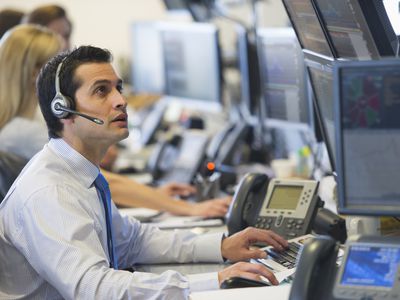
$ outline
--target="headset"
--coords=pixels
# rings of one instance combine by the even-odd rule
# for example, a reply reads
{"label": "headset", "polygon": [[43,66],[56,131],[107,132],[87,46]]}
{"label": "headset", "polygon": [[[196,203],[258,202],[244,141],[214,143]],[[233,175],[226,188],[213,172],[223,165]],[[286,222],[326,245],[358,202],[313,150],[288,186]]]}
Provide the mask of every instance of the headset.
{"label": "headset", "polygon": [[60,90],[60,80],[59,75],[65,60],[68,57],[65,57],[59,64],[56,71],[55,80],[55,87],[56,93],[51,103],[51,109],[54,116],[60,119],[64,119],[68,118],[70,114],[78,115],[91,121],[99,125],[104,124],[104,121],[100,119],[81,113],[72,109],[73,105],[73,100],[69,97],[62,94]]}

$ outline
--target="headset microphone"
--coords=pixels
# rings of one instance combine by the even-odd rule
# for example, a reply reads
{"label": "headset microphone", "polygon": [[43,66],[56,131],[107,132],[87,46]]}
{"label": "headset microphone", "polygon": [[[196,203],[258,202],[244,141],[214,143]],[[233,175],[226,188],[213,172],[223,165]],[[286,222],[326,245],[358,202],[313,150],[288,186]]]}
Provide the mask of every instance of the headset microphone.
{"label": "headset microphone", "polygon": [[55,103],[54,108],[54,110],[56,110],[73,114],[80,116],[89,120],[99,125],[103,125],[104,123],[104,121],[98,118],[93,117],[76,111],[70,109],[62,106],[60,103]]}

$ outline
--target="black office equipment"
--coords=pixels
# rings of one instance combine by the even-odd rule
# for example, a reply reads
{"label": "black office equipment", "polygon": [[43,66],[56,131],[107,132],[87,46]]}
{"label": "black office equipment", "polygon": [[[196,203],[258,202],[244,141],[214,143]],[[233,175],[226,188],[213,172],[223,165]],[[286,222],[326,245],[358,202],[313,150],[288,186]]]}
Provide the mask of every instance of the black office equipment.
{"label": "black office equipment", "polygon": [[336,260],[339,247],[335,240],[327,236],[318,236],[305,242],[302,250],[300,254],[296,270],[296,274],[293,281],[290,293],[289,300],[312,300],[331,299],[332,289],[333,284],[336,273]]}
{"label": "black office equipment", "polygon": [[316,123],[318,121],[328,151],[328,155],[333,172],[336,170],[335,160],[335,139],[334,116],[333,91],[333,59],[307,51],[304,51],[306,68],[308,72],[313,93],[314,105],[317,117]]}
{"label": "black office equipment", "polygon": [[327,33],[331,41],[338,58],[353,59],[375,59],[385,56],[396,56],[398,49],[398,39],[393,29],[387,14],[382,0],[367,1],[363,0],[337,0],[333,1],[327,0],[313,0],[316,11],[320,18],[322,26]]}
{"label": "black office equipment", "polygon": [[339,212],[345,214],[386,216],[400,216],[400,185],[398,181],[398,173],[400,169],[400,162],[399,158],[400,150],[400,59],[383,59],[376,61],[364,61],[341,62],[335,65],[335,87],[337,159]]}
{"label": "black office equipment", "polygon": [[283,3],[292,25],[300,42],[301,48],[330,57],[337,57],[333,51],[332,43],[321,25],[319,18],[315,10],[312,0],[282,0]]}
{"label": "black office equipment", "polygon": [[0,204],[3,199],[7,193],[12,184],[26,164],[28,160],[18,155],[10,153],[0,151]]}
{"label": "black office equipment", "polygon": [[245,278],[241,277],[230,277],[222,282],[220,287],[223,289],[238,288],[253,287],[270,286],[270,284],[264,281],[258,281]]}
{"label": "black office equipment", "polygon": [[237,42],[237,57],[240,74],[241,96],[241,102],[250,115],[254,116],[257,115],[258,104],[260,97],[260,77],[257,47],[255,38],[251,39],[248,31],[242,26],[236,26]]}
{"label": "black office equipment", "polygon": [[294,238],[310,232],[315,215],[317,211],[318,198],[317,196],[318,182],[309,180],[281,180],[275,179],[269,180],[265,174],[247,174],[242,180],[238,187],[228,213],[227,222],[228,231],[230,235],[249,226],[253,226],[264,229],[270,229],[286,238]]}

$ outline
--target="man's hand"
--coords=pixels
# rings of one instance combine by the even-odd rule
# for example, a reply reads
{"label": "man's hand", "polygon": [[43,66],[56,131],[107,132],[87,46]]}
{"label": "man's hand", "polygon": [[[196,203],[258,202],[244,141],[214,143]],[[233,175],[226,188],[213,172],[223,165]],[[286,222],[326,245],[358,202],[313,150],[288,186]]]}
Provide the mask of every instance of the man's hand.
{"label": "man's hand", "polygon": [[232,199],[233,198],[229,196],[229,197],[220,198],[204,201],[199,203],[195,203],[192,205],[192,209],[190,213],[192,215],[207,217],[224,217],[227,212]]}
{"label": "man's hand", "polygon": [[228,278],[237,276],[249,279],[261,281],[262,280],[261,275],[265,277],[274,285],[278,285],[279,283],[273,273],[264,266],[260,264],[256,264],[245,262],[239,262],[235,264],[226,268],[218,273],[218,278],[220,286],[222,282]]}
{"label": "man's hand", "polygon": [[181,183],[172,182],[164,185],[158,188],[158,190],[159,190],[167,194],[167,195],[171,197],[176,196],[187,197],[196,193],[196,188],[190,185]]}
{"label": "man's hand", "polygon": [[260,249],[251,249],[250,246],[257,242],[262,242],[272,246],[278,251],[282,251],[283,249],[288,247],[288,242],[283,238],[277,234],[272,231],[249,227],[233,235],[224,239],[221,244],[221,252],[223,257],[231,261],[237,261],[261,258],[266,258],[266,252]]}

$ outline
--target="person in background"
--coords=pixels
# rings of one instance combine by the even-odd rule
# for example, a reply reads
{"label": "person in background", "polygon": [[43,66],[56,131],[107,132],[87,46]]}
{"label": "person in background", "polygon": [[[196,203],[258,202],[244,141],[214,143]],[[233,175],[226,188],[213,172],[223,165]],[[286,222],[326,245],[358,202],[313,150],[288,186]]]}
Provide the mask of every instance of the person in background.
{"label": "person in background", "polygon": [[[0,44],[0,150],[16,154],[27,159],[32,158],[48,142],[47,130],[45,124],[35,119],[38,103],[36,94],[35,81],[40,68],[46,61],[62,50],[62,39],[53,32],[48,29],[33,25],[23,24],[10,30],[10,34],[3,37]],[[176,200],[169,196],[171,186],[167,190],[151,188],[138,183],[122,175],[106,172],[113,195],[113,200],[119,205],[127,207],[144,207],[168,212],[180,215],[198,215],[208,217],[222,216],[226,213],[230,199],[220,199],[208,201],[201,203],[190,203],[186,201]]]}
{"label": "person in background", "polygon": [[15,26],[19,24],[24,15],[24,12],[14,9],[4,9],[0,11],[0,38],[4,35],[6,31]]}
{"label": "person in background", "polygon": [[45,5],[36,8],[30,12],[25,15],[22,20],[22,23],[32,24],[36,24],[41,25],[47,27],[57,33],[62,37],[64,42],[63,46],[63,50],[67,50],[70,49],[71,44],[70,40],[72,31],[72,24],[68,17],[66,12],[61,6],[55,5]]}
{"label": "person in background", "polygon": [[[198,235],[188,231],[160,231],[157,227],[139,222],[132,218],[121,216],[111,201],[107,183],[100,171],[99,164],[108,147],[128,136],[126,102],[122,94],[122,81],[116,73],[111,63],[111,55],[107,50],[89,46],[82,46],[72,51],[55,56],[42,68],[37,81],[37,89],[41,110],[47,123],[50,140],[38,154],[32,159],[13,185],[0,206],[0,298],[79,299],[187,299],[190,292],[207,289],[216,289],[227,277],[238,276],[260,280],[263,275],[274,284],[278,284],[274,275],[264,265],[239,262],[219,272],[184,276],[172,270],[159,274],[123,271],[136,263],[205,262],[221,262],[225,259],[234,262],[267,256],[264,250],[250,248],[250,244],[256,242],[267,243],[279,251],[288,246],[287,241],[271,231],[250,228],[225,238],[222,233]],[[102,126],[74,114],[63,114],[66,107],[103,120]]]}

